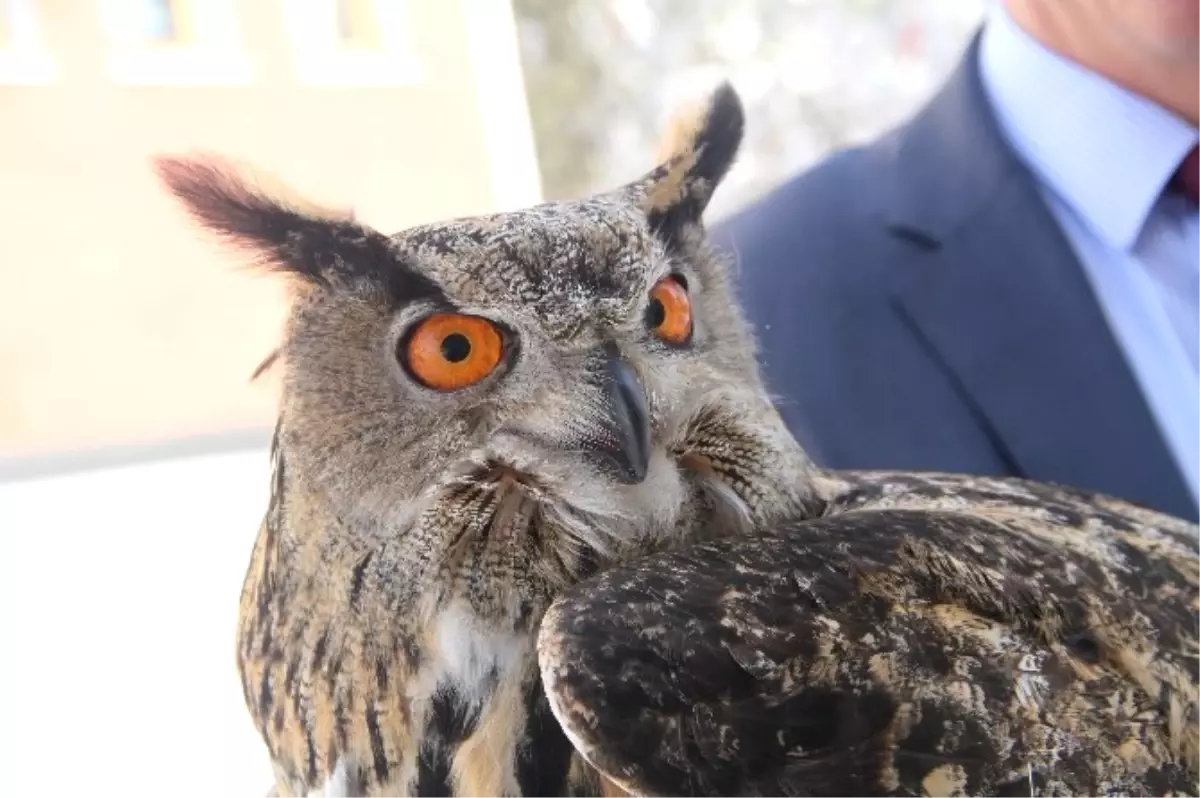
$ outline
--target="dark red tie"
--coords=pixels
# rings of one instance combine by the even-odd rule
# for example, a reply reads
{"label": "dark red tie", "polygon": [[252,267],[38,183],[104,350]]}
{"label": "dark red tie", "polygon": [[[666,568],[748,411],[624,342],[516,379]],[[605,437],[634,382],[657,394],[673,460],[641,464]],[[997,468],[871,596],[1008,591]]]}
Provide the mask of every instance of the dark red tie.
{"label": "dark red tie", "polygon": [[1193,147],[1174,176],[1173,183],[1194,205],[1198,203],[1198,186],[1200,186],[1200,161],[1198,161],[1198,147]]}

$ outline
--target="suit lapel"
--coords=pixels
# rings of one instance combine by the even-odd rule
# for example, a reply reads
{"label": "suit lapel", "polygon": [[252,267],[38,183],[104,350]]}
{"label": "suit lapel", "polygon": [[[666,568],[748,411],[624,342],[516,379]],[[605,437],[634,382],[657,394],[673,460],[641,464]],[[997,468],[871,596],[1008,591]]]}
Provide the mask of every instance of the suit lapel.
{"label": "suit lapel", "polygon": [[[998,449],[1022,476],[1053,481],[1067,475],[1079,486],[1152,504],[1194,518],[1196,508],[1077,259],[1040,196],[1031,177],[1002,141],[985,103],[976,68],[975,43],[949,86],[895,142],[895,173],[889,222],[894,232],[925,244],[923,254],[898,277],[898,305],[917,335],[952,374],[995,437]],[[980,210],[1003,224],[967,224]],[[931,163],[944,163],[946,168],[930,176]]]}

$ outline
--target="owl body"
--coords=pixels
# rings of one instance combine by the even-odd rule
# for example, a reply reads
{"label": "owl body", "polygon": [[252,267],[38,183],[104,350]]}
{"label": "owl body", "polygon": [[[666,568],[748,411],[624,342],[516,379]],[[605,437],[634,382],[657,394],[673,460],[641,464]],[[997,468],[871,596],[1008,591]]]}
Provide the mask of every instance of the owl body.
{"label": "owl body", "polygon": [[1103,496],[1016,479],[930,473],[845,472],[817,478],[823,509],[814,516],[771,526],[769,533],[684,546],[611,568],[560,596],[544,619],[539,638],[541,665],[552,709],[586,758],[625,790],[644,795],[1195,795],[1198,789],[1197,618],[1199,576],[1196,525]]}
{"label": "owl body", "polygon": [[[267,196],[214,161],[167,164],[162,174],[201,220],[293,278],[296,292],[281,351],[283,395],[273,448],[275,474],[271,501],[248,571],[241,603],[238,660],[247,704],[273,758],[279,791],[302,795],[330,784],[355,794],[555,794],[596,791],[595,782],[551,714],[540,683],[534,642],[541,618],[558,592],[610,565],[675,544],[804,512],[809,464],[764,395],[725,271],[698,233],[699,213],[727,164],[727,140],[740,134],[740,106],[731,92],[701,115],[664,166],[608,195],[419,227],[392,237]],[[487,371],[449,389],[443,384],[486,355]],[[432,350],[422,336],[451,319]]]}
{"label": "owl body", "polygon": [[[1184,789],[1195,773],[1195,673],[1197,583],[1193,527],[1120,503],[1054,488],[942,475],[826,473],[814,467],[784,425],[758,375],[752,333],[738,309],[730,266],[706,243],[701,214],[736,153],[744,122],[738,97],[727,85],[675,121],[657,168],[614,191],[581,200],[422,226],[388,237],[351,219],[267,190],[213,158],[161,160],[158,172],[197,220],[289,280],[293,303],[277,358],[284,388],[274,437],[271,499],[247,570],[239,612],[237,663],[248,708],[270,754],[280,795],[951,794],[1009,791],[1023,762],[1035,784],[1068,790]],[[1058,688],[1075,690],[1075,703],[1046,703],[1044,686],[1020,666],[1053,659]],[[1052,561],[1065,575],[1020,581],[1003,573]],[[1131,596],[1128,574],[1135,564],[1158,579],[1153,591]],[[1090,629],[1099,663],[1059,638]],[[1010,660],[1022,656],[983,679],[972,663]],[[962,678],[945,678],[952,649]]]}

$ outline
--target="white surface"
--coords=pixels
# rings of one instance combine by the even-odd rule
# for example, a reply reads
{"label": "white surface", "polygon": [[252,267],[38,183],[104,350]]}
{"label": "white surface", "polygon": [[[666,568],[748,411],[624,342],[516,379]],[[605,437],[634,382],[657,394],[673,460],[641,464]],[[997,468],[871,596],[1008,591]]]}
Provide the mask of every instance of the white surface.
{"label": "white surface", "polygon": [[518,44],[518,33],[510,0],[463,0],[469,55],[474,76],[477,102],[483,125],[491,175],[493,203],[495,211],[511,211],[537,204],[542,201],[541,181]]}
{"label": "white surface", "polygon": [[46,48],[33,0],[0,0],[0,19],[9,25],[8,42],[0,48],[0,85],[43,85],[52,82],[57,74],[54,60]]}
{"label": "white surface", "polygon": [[296,77],[306,85],[330,87],[402,87],[427,80],[426,72],[416,52],[405,1],[375,2],[374,10],[383,47],[377,51],[357,51],[344,49],[339,45],[336,28],[330,23],[338,18],[335,0],[289,0],[280,6],[291,43]]}
{"label": "white surface", "polygon": [[0,659],[0,752],[6,795],[45,794],[84,789],[89,795],[265,795],[272,778],[266,754],[244,706],[235,666],[235,616],[242,580],[269,491],[269,462],[266,450],[158,462],[0,485],[0,621],[4,642]]}
{"label": "white surface", "polygon": [[139,0],[103,0],[99,7],[107,41],[108,76],[118,84],[146,86],[244,86],[253,83],[256,77],[252,62],[245,50],[238,21],[237,4],[234,0],[206,0],[188,5],[193,41],[164,45],[145,41],[138,18],[145,11],[139,10]]}

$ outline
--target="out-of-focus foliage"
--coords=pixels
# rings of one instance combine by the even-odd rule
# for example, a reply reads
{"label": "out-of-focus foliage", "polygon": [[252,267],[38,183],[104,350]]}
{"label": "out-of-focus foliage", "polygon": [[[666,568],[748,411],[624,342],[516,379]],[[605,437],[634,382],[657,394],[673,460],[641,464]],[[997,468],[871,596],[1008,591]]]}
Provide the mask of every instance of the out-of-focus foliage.
{"label": "out-of-focus foliage", "polygon": [[718,217],[750,201],[832,150],[871,138],[904,119],[933,92],[955,64],[984,13],[986,0],[513,0],[545,194],[550,199],[577,197],[635,176],[651,166],[659,133],[671,109],[726,78],[735,84],[748,108],[747,136],[740,162],[712,203],[711,215]]}

